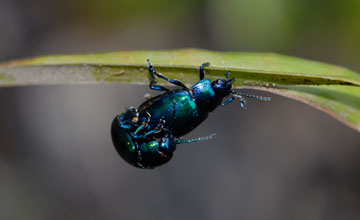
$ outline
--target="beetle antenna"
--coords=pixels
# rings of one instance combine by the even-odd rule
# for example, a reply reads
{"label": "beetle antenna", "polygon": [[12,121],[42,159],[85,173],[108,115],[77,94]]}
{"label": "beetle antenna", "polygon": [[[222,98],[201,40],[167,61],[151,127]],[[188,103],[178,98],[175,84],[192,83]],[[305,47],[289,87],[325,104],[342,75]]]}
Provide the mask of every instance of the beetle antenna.
{"label": "beetle antenna", "polygon": [[176,139],[176,143],[179,144],[186,143],[190,143],[200,141],[209,140],[215,137],[217,135],[214,133],[212,134],[207,136],[195,138],[195,139],[186,140],[179,138]]}
{"label": "beetle antenna", "polygon": [[271,97],[267,97],[259,96],[250,94],[240,93],[242,92],[237,92],[234,90],[232,90],[231,93],[245,97],[250,98],[251,98],[263,101],[271,101]]}

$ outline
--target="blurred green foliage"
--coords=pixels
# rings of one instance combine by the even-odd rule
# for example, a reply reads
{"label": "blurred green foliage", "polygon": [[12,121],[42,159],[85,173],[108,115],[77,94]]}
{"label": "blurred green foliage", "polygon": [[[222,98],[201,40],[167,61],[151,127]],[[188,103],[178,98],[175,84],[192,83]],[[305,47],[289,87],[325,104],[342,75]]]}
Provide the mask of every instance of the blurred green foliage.
{"label": "blurred green foliage", "polygon": [[[133,20],[140,20],[149,18],[149,20],[157,20],[157,22],[163,21],[164,23],[168,22],[172,23],[176,20],[180,20],[185,21],[187,17],[192,17],[191,14],[195,12],[195,7],[199,1],[184,0],[180,1],[155,0],[151,1],[142,0],[132,1],[104,0],[106,1],[89,0],[84,3],[84,1],[79,1],[69,4],[83,18],[95,20],[103,25],[106,24],[112,24],[116,22],[124,23]],[[188,14],[191,16],[184,16]]]}
{"label": "blurred green foliage", "polygon": [[[150,23],[155,23],[172,34],[182,33],[190,30],[183,27],[194,25],[206,31],[200,32],[201,37],[205,42],[210,42],[207,49],[253,51],[268,51],[300,56],[313,59],[324,60],[348,66],[356,70],[360,69],[358,61],[360,45],[360,1],[348,0],[341,1],[335,0],[231,0],[185,0],[173,1],[159,0],[147,1],[143,0],[133,1],[103,0],[105,1],[89,0],[71,1],[61,2],[62,7],[66,7],[66,11],[72,11],[73,15],[84,22],[109,28],[115,28],[117,24],[123,24],[136,23],[136,21],[144,21]],[[191,35],[188,31],[186,34]]]}

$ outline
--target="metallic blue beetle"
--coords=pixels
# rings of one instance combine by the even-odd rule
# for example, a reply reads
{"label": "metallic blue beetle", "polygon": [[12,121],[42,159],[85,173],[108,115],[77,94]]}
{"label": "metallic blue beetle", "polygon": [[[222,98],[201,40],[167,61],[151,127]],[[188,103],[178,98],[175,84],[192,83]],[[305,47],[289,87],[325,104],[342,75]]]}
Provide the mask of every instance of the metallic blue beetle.
{"label": "metallic blue beetle", "polygon": [[[165,93],[150,99],[141,104],[138,109],[132,107],[126,110],[123,114],[116,116],[112,123],[111,130],[112,140],[117,151],[123,159],[130,164],[140,168],[153,168],[161,165],[167,162],[171,159],[177,144],[186,143],[211,139],[215,134],[190,140],[184,140],[180,138],[191,131],[207,118],[209,112],[212,112],[216,107],[225,105],[236,99],[240,101],[241,108],[245,109],[245,102],[244,97],[253,98],[264,101],[270,101],[269,97],[256,96],[242,93],[232,90],[232,85],[235,81],[235,78],[229,78],[230,72],[227,73],[225,79],[218,79],[212,82],[210,79],[204,79],[205,74],[204,67],[211,64],[205,63],[200,66],[200,81],[189,88],[179,81],[175,79],[170,79],[155,71],[148,59],[148,67],[152,80],[149,85],[152,90],[165,91]],[[156,77],[163,79],[177,86],[181,86],[181,89],[170,90],[157,84]],[[224,98],[230,96],[228,100],[222,102]]]}

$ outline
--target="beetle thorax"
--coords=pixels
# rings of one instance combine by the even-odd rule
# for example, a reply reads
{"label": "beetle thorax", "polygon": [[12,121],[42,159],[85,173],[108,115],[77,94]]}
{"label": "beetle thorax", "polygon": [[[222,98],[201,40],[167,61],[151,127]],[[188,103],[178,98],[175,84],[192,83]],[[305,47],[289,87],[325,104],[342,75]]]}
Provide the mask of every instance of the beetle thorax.
{"label": "beetle thorax", "polygon": [[209,112],[213,111],[219,104],[221,100],[216,95],[211,85],[211,80],[209,79],[203,79],[198,82],[194,85],[192,87],[193,96],[194,96],[197,105],[201,110]]}

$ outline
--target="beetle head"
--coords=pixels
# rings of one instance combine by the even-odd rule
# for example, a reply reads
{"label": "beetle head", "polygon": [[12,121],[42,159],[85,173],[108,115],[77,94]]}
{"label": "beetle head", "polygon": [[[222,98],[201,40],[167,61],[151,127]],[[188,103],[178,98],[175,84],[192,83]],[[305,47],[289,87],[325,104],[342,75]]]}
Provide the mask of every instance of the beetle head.
{"label": "beetle head", "polygon": [[226,79],[218,79],[212,82],[211,85],[212,87],[215,92],[216,96],[220,97],[221,98],[225,97],[229,95],[231,91],[232,85],[235,81],[235,78],[229,78],[230,73],[229,71],[226,75]]}

